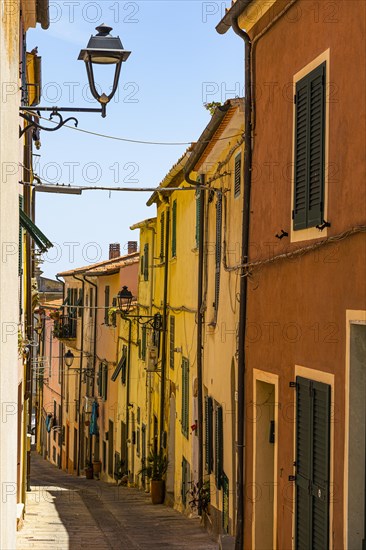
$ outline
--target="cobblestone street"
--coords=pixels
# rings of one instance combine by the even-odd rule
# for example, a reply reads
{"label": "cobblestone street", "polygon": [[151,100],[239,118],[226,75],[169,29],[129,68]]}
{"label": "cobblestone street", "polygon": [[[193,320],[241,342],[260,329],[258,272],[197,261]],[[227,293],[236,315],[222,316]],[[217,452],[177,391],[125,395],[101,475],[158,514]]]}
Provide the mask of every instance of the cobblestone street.
{"label": "cobblestone street", "polygon": [[27,494],[27,511],[23,527],[18,533],[17,550],[35,549],[72,550],[82,548],[105,550],[175,549],[216,550],[219,545],[200,527],[198,519],[189,519],[165,505],[151,505],[150,496],[139,490],[116,486],[99,481],[74,477],[59,470],[47,462],[36,453],[32,453],[32,472],[31,481],[32,491]]}

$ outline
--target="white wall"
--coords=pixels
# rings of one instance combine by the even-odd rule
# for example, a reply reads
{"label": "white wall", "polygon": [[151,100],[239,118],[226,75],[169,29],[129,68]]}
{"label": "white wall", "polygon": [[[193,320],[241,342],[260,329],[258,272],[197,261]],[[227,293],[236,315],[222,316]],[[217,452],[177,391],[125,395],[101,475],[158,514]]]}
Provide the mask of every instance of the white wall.
{"label": "white wall", "polygon": [[0,489],[1,493],[0,504],[0,550],[13,550],[16,546],[15,538],[16,532],[16,480],[17,454],[17,387],[18,365],[17,340],[18,328],[18,189],[19,173],[18,164],[20,159],[19,120],[18,108],[20,104],[19,87],[19,2],[15,0],[11,2],[1,0],[0,25],[0,209],[0,328],[1,332],[0,343]]}

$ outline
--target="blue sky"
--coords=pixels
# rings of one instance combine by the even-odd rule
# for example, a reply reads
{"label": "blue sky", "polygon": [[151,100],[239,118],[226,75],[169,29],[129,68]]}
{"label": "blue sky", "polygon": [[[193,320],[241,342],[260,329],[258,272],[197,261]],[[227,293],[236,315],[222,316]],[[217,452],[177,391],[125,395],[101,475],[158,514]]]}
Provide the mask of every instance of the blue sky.
{"label": "blue sky", "polygon": [[[207,101],[222,101],[243,94],[243,43],[231,30],[224,37],[216,33],[215,27],[230,2],[220,2],[192,0],[178,1],[161,1],[149,0],[132,2],[73,0],[50,0],[51,26],[46,32],[39,28],[28,31],[27,48],[30,52],[36,45],[42,58],[42,82],[43,94],[41,105],[54,106],[99,107],[88,93],[85,64],[77,60],[80,49],[84,48],[95,27],[103,22],[113,27],[112,35],[119,35],[125,48],[133,52],[122,69],[118,95],[108,106],[105,120],[98,114],[78,115],[79,127],[96,132],[140,140],[172,142],[190,142],[196,140],[208,122],[210,115],[202,104]],[[53,278],[58,272],[108,258],[108,243],[120,242],[123,251],[128,240],[138,240],[138,232],[129,230],[130,225],[155,214],[155,208],[145,206],[150,194],[92,191],[77,196],[37,193],[36,223],[56,246],[44,256],[43,270],[45,276]],[[76,185],[121,186],[130,187],[157,186],[187,146],[155,146],[112,141],[64,128],[54,133],[41,132],[40,157],[34,158],[35,170],[42,180]],[[112,69],[102,67],[96,74],[96,80],[106,92],[112,81]]]}

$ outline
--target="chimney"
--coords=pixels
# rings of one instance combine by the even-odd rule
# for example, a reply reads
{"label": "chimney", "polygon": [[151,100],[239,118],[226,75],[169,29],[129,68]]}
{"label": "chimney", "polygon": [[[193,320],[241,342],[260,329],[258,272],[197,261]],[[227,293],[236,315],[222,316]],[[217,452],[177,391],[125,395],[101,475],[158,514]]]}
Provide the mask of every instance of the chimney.
{"label": "chimney", "polygon": [[109,245],[109,259],[112,259],[120,257],[120,244],[118,243],[113,243]]}
{"label": "chimney", "polygon": [[137,241],[128,241],[128,254],[136,253],[137,251]]}

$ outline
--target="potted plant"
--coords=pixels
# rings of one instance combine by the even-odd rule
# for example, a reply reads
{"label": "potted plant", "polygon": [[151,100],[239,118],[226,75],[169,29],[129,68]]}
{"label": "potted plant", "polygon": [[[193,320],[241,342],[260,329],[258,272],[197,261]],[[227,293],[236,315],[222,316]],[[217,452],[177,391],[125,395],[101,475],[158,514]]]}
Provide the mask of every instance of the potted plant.
{"label": "potted plant", "polygon": [[93,466],[91,462],[89,461],[88,461],[85,468],[85,473],[86,479],[93,479]]}
{"label": "potted plant", "polygon": [[93,470],[93,475],[98,477],[99,478],[101,471],[101,461],[99,460],[95,460],[94,458],[92,466]]}
{"label": "potted plant", "polygon": [[150,481],[152,504],[161,504],[164,502],[165,494],[165,476],[168,466],[168,460],[161,448],[159,452],[151,451],[147,459],[147,464],[140,470],[139,474],[146,474]]}

